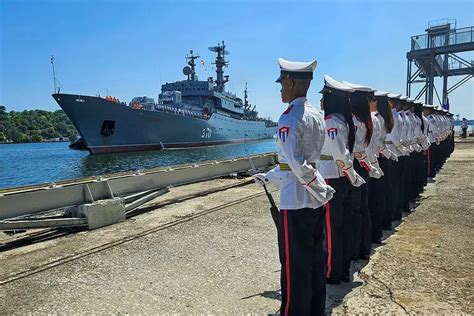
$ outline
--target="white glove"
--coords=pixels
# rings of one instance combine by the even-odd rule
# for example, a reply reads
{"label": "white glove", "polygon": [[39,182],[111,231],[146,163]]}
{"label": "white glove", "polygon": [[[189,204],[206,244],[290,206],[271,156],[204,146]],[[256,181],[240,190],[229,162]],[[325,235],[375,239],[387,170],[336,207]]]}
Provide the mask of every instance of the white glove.
{"label": "white glove", "polygon": [[422,148],[419,144],[415,144],[414,146],[416,151],[419,152],[423,151],[422,150]]}
{"label": "white glove", "polygon": [[363,159],[360,159],[359,162],[360,166],[367,170],[369,173],[373,168],[373,166],[367,161]]}
{"label": "white glove", "polygon": [[361,185],[366,183],[364,179],[354,170],[352,166],[351,167],[347,169],[343,169],[342,172],[350,181],[352,185],[352,186],[357,187],[361,186]]}
{"label": "white glove", "polygon": [[376,162],[371,162],[371,164],[373,168],[370,172],[369,170],[369,176],[377,179],[381,178],[384,174],[379,165],[378,161],[374,161]]}
{"label": "white glove", "polygon": [[262,186],[268,184],[269,182],[269,180],[267,178],[265,173],[258,173],[254,175],[253,176],[255,182],[258,186]]}
{"label": "white glove", "polygon": [[398,159],[395,153],[390,150],[391,149],[386,148],[382,148],[380,152],[385,158],[393,160],[398,161]]}

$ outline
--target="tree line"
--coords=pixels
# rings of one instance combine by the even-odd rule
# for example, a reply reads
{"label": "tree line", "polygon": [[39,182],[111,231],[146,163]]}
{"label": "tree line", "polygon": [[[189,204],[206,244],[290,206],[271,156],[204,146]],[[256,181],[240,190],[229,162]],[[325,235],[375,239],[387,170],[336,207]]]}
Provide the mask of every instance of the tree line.
{"label": "tree line", "polygon": [[0,105],[0,142],[5,142],[10,141],[16,143],[41,142],[47,140],[60,137],[65,138],[74,139],[78,133],[72,123],[62,109],[53,112],[42,110],[26,110],[21,112],[13,111],[7,112],[5,106]]}

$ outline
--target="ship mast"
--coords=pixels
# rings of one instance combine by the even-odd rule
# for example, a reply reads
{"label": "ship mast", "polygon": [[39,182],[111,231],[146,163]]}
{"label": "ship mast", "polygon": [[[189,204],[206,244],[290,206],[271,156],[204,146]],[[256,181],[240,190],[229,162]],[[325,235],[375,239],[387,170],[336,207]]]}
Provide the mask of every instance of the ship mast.
{"label": "ship mast", "polygon": [[188,80],[195,81],[196,79],[195,65],[196,66],[195,60],[201,56],[197,55],[196,56],[193,54],[193,50],[190,50],[190,55],[188,55],[185,57],[187,62],[190,67],[191,71],[188,75]]}
{"label": "ship mast", "polygon": [[217,53],[216,59],[214,64],[216,65],[216,73],[217,77],[216,81],[216,85],[215,89],[220,92],[223,92],[225,89],[225,83],[229,81],[229,77],[228,75],[224,76],[224,72],[223,68],[228,66],[229,62],[225,60],[225,55],[229,55],[229,52],[225,50],[225,45],[223,40],[221,44],[220,42],[217,46],[211,47],[209,47],[209,50]]}
{"label": "ship mast", "polygon": [[51,55],[51,60],[53,76],[54,86],[54,93],[59,93],[59,90],[57,88],[57,81],[55,73],[54,59],[55,61],[54,55]]}
{"label": "ship mast", "polygon": [[245,83],[244,98],[244,110],[247,110],[249,108],[248,97],[247,83]]}

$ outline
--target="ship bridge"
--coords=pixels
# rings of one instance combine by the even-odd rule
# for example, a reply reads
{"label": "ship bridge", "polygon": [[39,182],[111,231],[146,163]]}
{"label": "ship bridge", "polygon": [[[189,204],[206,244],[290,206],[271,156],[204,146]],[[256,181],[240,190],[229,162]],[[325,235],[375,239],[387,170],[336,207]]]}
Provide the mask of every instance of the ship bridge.
{"label": "ship bridge", "polygon": [[[469,81],[474,75],[474,61],[466,56],[466,52],[474,52],[474,26],[456,29],[456,21],[446,20],[440,20],[430,24],[425,34],[413,36],[411,38],[411,50],[407,54],[407,95],[412,96],[412,85],[422,83],[424,87],[416,94],[415,99],[419,99],[424,95],[426,104],[433,104],[434,93],[435,93],[440,105],[449,106],[448,95],[460,86]],[[435,85],[435,77],[439,77],[443,78],[442,95],[441,99]],[[465,76],[449,88],[448,86],[448,77]]]}

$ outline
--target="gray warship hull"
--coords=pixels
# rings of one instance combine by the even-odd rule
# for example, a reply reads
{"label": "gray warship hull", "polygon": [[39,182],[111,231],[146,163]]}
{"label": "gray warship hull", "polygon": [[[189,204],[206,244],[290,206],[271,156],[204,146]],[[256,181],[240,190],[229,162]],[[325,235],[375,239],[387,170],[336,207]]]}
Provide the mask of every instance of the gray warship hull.
{"label": "gray warship hull", "polygon": [[[98,97],[69,94],[52,94],[54,98],[70,119],[82,137],[86,147],[91,154],[98,154],[178,148],[196,147],[217,145],[269,138],[273,137],[276,132],[276,126],[268,126],[262,121],[239,119],[218,113],[214,113],[207,118],[184,115],[162,111],[135,109],[126,105]],[[103,127],[106,121],[112,127],[104,136]]]}

